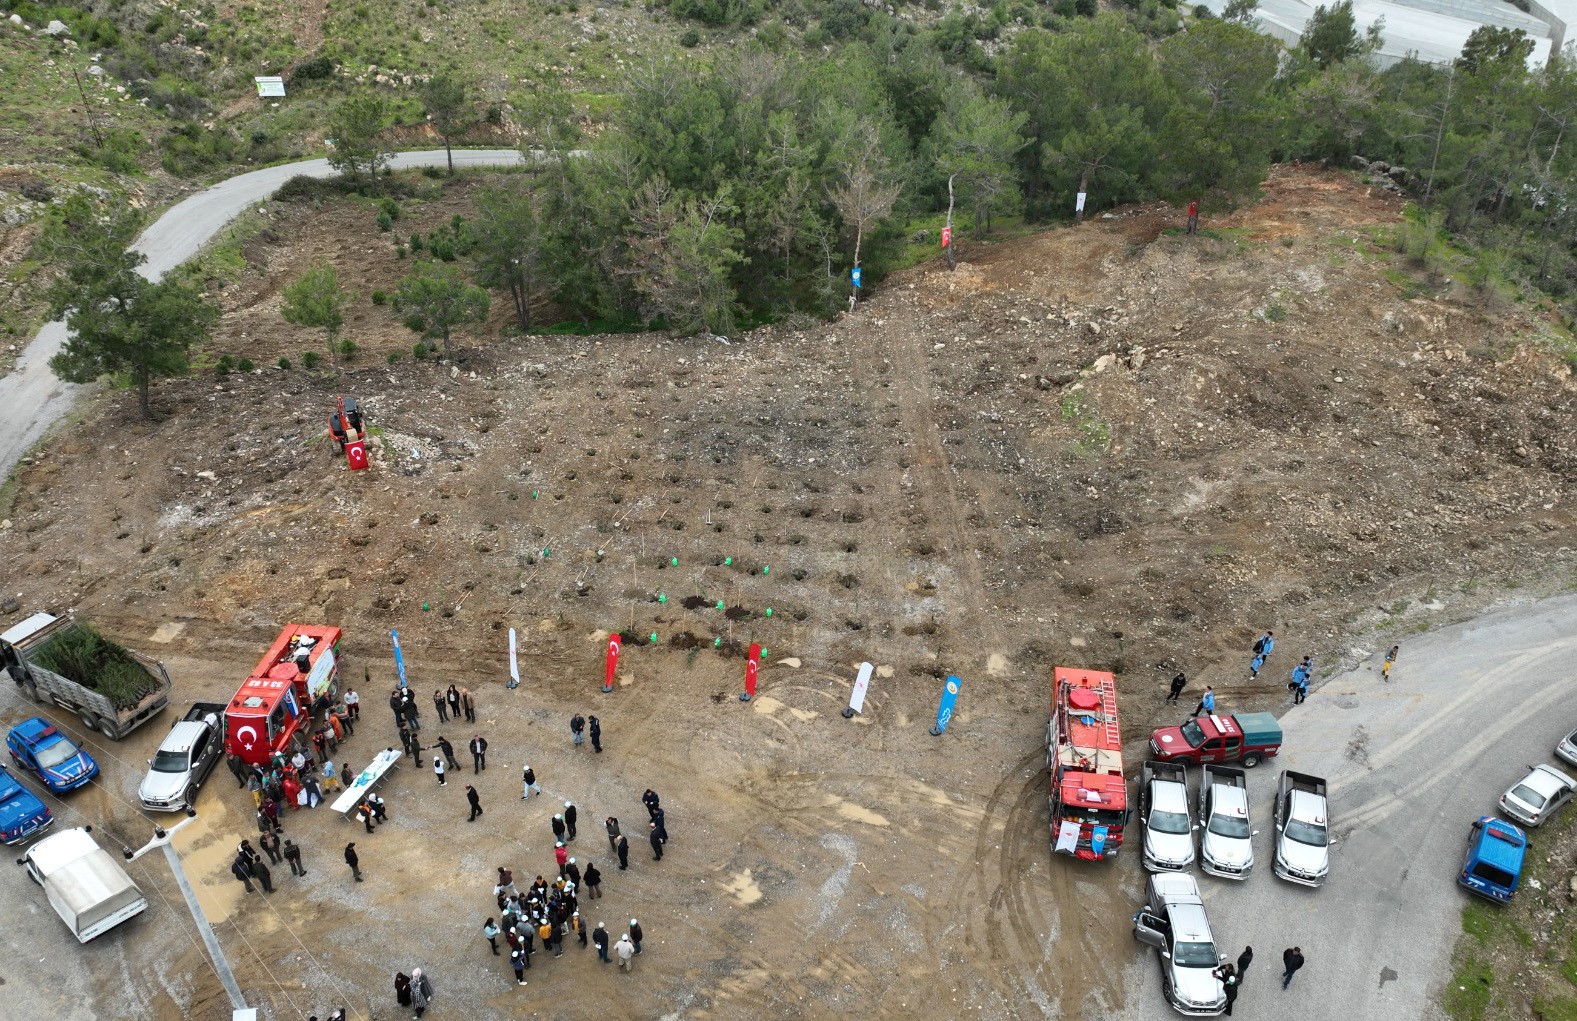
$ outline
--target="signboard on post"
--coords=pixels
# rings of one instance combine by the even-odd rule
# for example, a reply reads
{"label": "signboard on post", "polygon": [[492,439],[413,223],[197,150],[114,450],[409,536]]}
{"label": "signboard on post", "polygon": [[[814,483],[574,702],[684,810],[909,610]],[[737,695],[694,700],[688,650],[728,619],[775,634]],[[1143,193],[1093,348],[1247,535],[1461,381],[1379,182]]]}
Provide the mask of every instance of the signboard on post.
{"label": "signboard on post", "polygon": [[956,675],[949,675],[946,680],[943,694],[940,701],[936,722],[929,731],[932,736],[941,736],[950,721],[961,686],[961,679]]}
{"label": "signboard on post", "polygon": [[329,647],[323,649],[318,660],[313,666],[307,678],[307,686],[311,697],[315,700],[327,691],[336,669],[336,660],[333,648]]}
{"label": "signboard on post", "polygon": [[862,284],[862,271],[860,267],[856,266],[851,271],[851,278],[853,287],[857,288],[861,288]]}
{"label": "signboard on post", "polygon": [[259,98],[284,98],[286,94],[284,80],[279,76],[255,76],[254,80]]}
{"label": "signboard on post", "polygon": [[400,686],[402,689],[407,687],[406,677],[402,651],[399,642],[396,630],[391,629],[391,637],[393,644],[394,653],[398,671]]}
{"label": "signboard on post", "polygon": [[849,704],[843,712],[844,718],[851,718],[855,714],[863,712],[863,704],[874,668],[870,662],[863,662],[859,665],[857,677],[852,690]]}

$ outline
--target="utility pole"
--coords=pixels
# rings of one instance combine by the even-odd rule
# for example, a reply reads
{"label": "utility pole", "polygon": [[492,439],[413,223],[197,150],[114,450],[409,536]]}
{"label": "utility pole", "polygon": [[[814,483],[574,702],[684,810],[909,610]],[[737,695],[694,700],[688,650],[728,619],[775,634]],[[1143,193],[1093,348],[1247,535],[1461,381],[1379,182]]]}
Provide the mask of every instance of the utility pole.
{"label": "utility pole", "polygon": [[173,834],[197,819],[194,808],[186,807],[187,818],[168,830],[156,825],[153,840],[134,852],[130,847],[122,849],[126,860],[133,861],[156,848],[162,848],[167,862],[184,898],[219,978],[232,1003],[232,1021],[257,1021],[257,1009],[247,1007],[242,993],[206,916],[185,873],[183,865],[172,843]]}

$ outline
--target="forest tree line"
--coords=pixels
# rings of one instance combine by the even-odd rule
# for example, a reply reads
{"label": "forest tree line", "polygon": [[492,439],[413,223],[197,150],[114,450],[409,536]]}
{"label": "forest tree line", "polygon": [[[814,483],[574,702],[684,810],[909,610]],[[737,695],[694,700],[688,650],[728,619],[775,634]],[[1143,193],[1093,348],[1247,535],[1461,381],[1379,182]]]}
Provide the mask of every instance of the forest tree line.
{"label": "forest tree line", "polygon": [[[1199,8],[1180,30],[1161,32],[1129,12],[1083,16],[1078,6],[1018,32],[994,58],[945,34],[863,8],[823,54],[786,53],[769,38],[710,59],[657,59],[630,72],[606,121],[589,133],[567,94],[543,85],[515,107],[531,160],[527,173],[505,175],[479,192],[476,218],[455,229],[440,263],[421,258],[394,298],[408,325],[447,352],[452,328],[486,319],[489,289],[508,294],[521,330],[537,329],[531,310],[546,299],[587,324],[727,333],[744,324],[798,314],[826,316],[850,301],[852,267],[873,284],[909,244],[910,226],[955,203],[955,236],[981,237],[1005,216],[1046,223],[1074,218],[1074,195],[1085,193],[1090,211],[1154,197],[1217,211],[1252,199],[1273,161],[1316,160],[1347,168],[1357,155],[1408,169],[1405,178],[1422,212],[1401,233],[1410,254],[1427,263],[1444,236],[1475,254],[1469,272],[1518,292],[1530,285],[1557,297],[1570,319],[1577,229],[1577,166],[1568,134],[1577,113],[1577,80],[1571,51],[1530,70],[1531,40],[1518,31],[1483,27],[1449,66],[1406,60],[1381,71],[1370,60],[1380,30],[1357,25],[1348,0],[1319,10],[1291,49],[1254,30],[1251,0],[1240,0],[1220,19]],[[108,236],[88,241],[93,212],[81,201],[68,203],[46,235],[46,252],[65,269],[52,303],[79,334],[54,362],[65,379],[131,373],[146,411],[149,378],[179,373],[218,311],[209,302],[187,314],[179,306],[198,293],[172,281],[144,295],[129,262],[104,257],[134,237],[134,218],[111,219]],[[340,103],[327,126],[345,185],[370,192],[380,188],[388,110],[379,94],[365,91]],[[428,119],[448,145],[482,114],[474,85],[440,73],[422,89]],[[300,280],[292,321],[324,329],[332,358],[345,295],[322,273]],[[150,336],[178,321],[167,345]]]}
{"label": "forest tree line", "polygon": [[[1501,271],[1567,298],[1577,233],[1571,202],[1577,168],[1566,135],[1577,109],[1577,78],[1567,57],[1529,70],[1532,41],[1516,30],[1481,28],[1455,63],[1440,67],[1407,59],[1382,71],[1369,60],[1380,30],[1356,25],[1348,2],[1320,10],[1298,46],[1289,49],[1252,29],[1252,9],[1195,20],[1157,41],[1120,13],[1059,19],[1054,28],[1027,27],[984,69],[966,67],[913,24],[876,13],[827,56],[786,55],[760,44],[712,60],[657,60],[629,74],[604,130],[583,138],[567,97],[544,88],[519,110],[537,170],[486,191],[471,250],[486,284],[510,291],[525,329],[532,298],[548,295],[578,318],[727,333],[743,319],[832,312],[848,301],[852,266],[877,279],[908,241],[907,223],[946,208],[952,180],[956,235],[980,237],[1005,216],[1047,222],[1074,217],[1075,194],[1085,193],[1091,211],[1155,197],[1216,211],[1253,198],[1273,161],[1316,160],[1346,167],[1355,154],[1408,168],[1410,188],[1435,225],[1499,254]],[[438,103],[433,123],[453,123]]]}

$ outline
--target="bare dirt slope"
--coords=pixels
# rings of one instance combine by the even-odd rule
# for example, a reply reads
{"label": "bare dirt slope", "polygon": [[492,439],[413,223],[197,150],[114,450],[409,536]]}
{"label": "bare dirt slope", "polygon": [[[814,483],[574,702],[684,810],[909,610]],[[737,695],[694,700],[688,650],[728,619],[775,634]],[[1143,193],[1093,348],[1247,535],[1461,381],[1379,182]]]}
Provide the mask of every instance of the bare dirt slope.
{"label": "bare dirt slope", "polygon": [[[1175,670],[1222,690],[1224,703],[1280,708],[1286,670],[1306,651],[1325,667],[1377,626],[1394,635],[1513,586],[1570,577],[1576,395],[1566,366],[1533,342],[1550,328],[1531,306],[1484,310],[1450,296],[1402,299],[1375,233],[1395,227],[1396,205],[1339,174],[1280,168],[1260,205],[1186,238],[1173,211],[1147,207],[1001,246],[967,249],[956,273],[931,264],[891,279],[851,317],[809,331],[766,328],[724,343],[646,335],[508,340],[468,350],[462,362],[196,379],[163,388],[164,422],[142,425],[124,395],[106,394],[86,420],[25,468],[0,545],[21,610],[72,604],[172,661],[184,697],[227,695],[286,621],[327,619],[345,626],[352,674],[373,673],[355,759],[390,740],[388,628],[399,628],[418,688],[457,681],[479,691],[498,770],[483,776],[484,820],[465,827],[462,788],[407,769],[392,784],[401,838],[368,837],[369,883],[349,886],[337,858],[350,827],[322,816],[293,823],[324,868],[251,938],[280,985],[326,1002],[326,971],[392,1018],[386,974],[409,960],[443,975],[454,1012],[554,1002],[555,1016],[824,1017],[853,1011],[889,1017],[920,1006],[993,1018],[1096,1013],[1119,995],[1111,960],[1127,961],[1137,867],[1081,867],[1048,855],[1043,742],[1050,667],[1064,662],[1117,670],[1134,764]],[[581,961],[551,961],[519,995],[478,938],[491,868],[507,859],[529,874],[551,867],[547,808],[513,792],[523,760],[582,807],[587,855],[601,842],[593,819],[638,819],[642,788],[662,792],[675,842],[659,866],[638,841],[630,873],[609,873],[606,921],[638,915],[653,939],[636,982]],[[258,310],[291,258],[331,246],[374,248],[377,231],[327,209],[274,227],[281,249],[226,293],[250,340],[287,329]],[[349,476],[317,437],[338,392],[358,395],[381,433],[373,472]],[[220,852],[250,826],[233,787],[209,791],[204,883],[245,923]],[[965,679],[959,716],[942,740],[925,734],[945,674]],[[609,753],[569,750],[565,722],[576,709],[603,717]],[[628,634],[617,694],[594,695],[608,629]],[[865,717],[837,716],[861,658],[880,665]],[[736,702],[749,640],[769,648],[760,700]],[[1255,685],[1246,681],[1247,646],[1273,627],[1284,651]],[[506,628],[521,629],[526,685],[502,689]],[[150,998],[118,1016],[175,1016]],[[243,980],[267,987],[261,966],[242,962]]]}

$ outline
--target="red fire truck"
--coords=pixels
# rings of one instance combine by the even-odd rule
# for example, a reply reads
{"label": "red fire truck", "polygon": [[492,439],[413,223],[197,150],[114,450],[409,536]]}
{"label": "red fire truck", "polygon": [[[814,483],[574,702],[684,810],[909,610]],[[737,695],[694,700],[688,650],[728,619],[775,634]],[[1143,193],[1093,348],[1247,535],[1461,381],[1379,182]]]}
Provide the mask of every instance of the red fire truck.
{"label": "red fire truck", "polygon": [[1054,692],[1049,715],[1047,760],[1050,777],[1050,829],[1053,851],[1085,860],[1102,860],[1119,854],[1128,811],[1114,676],[1106,672],[1057,667],[1053,672]]}
{"label": "red fire truck", "polygon": [[266,764],[274,751],[284,751],[294,733],[311,723],[315,701],[321,698],[336,699],[339,663],[338,646],[343,631],[338,627],[291,624],[284,629],[252,673],[238,689],[226,709],[227,728],[225,749],[251,764]]}

